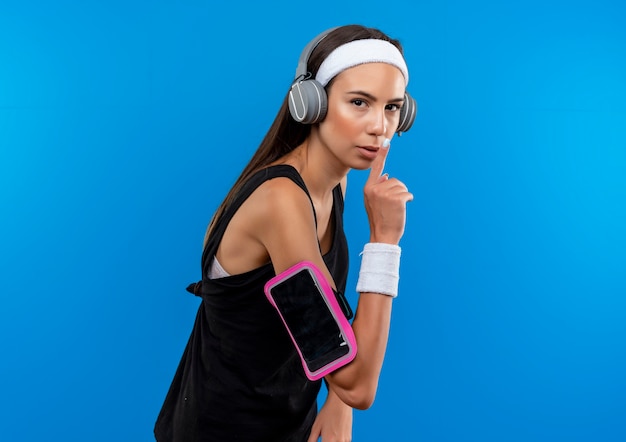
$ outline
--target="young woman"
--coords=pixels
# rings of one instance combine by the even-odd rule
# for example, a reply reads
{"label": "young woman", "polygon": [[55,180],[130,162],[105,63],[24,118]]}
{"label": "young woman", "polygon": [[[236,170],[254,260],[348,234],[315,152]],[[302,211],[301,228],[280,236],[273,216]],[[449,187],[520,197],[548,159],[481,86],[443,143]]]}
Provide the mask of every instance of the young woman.
{"label": "young woman", "polygon": [[[398,244],[405,230],[406,203],[414,198],[401,181],[382,172],[393,134],[408,129],[414,120],[415,102],[406,92],[409,75],[399,42],[375,29],[352,25],[332,29],[318,36],[303,51],[294,83],[268,133],[215,214],[207,232],[202,259],[202,281],[187,288],[202,298],[193,330],[155,426],[157,441],[317,441],[320,436],[324,442],[351,440],[352,408],[367,409],[374,400],[387,343],[393,297],[397,295],[400,248]],[[370,170],[364,189],[364,199],[370,226],[370,242],[364,246],[358,284],[359,299],[352,327],[358,348],[355,359],[323,377],[329,389],[326,401],[318,414],[316,400],[322,380],[312,381],[305,375],[301,360],[282,321],[264,294],[264,284],[276,275],[303,261],[311,262],[340,297],[345,288],[348,271],[348,253],[342,218],[347,174],[351,169]]]}

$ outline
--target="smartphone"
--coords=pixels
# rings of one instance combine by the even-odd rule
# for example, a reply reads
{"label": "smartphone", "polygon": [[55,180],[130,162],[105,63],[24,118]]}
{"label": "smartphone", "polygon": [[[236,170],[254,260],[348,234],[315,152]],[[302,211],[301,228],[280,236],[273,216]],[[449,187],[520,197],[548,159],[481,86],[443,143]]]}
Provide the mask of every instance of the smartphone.
{"label": "smartphone", "polygon": [[319,269],[312,262],[304,261],[286,270],[268,281],[264,288],[267,298],[277,311],[285,326],[300,356],[306,376],[311,380],[316,380],[352,361],[355,357],[357,350],[356,341],[352,328],[340,306],[332,289]]}

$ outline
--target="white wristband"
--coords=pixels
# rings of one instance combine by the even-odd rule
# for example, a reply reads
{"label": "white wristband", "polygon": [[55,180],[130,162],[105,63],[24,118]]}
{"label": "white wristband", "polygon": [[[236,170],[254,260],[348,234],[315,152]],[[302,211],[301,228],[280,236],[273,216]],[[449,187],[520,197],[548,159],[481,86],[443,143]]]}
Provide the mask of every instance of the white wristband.
{"label": "white wristband", "polygon": [[382,243],[367,243],[363,248],[361,265],[356,290],[361,293],[376,293],[390,296],[394,298],[397,297],[398,289],[401,248],[397,245]]}

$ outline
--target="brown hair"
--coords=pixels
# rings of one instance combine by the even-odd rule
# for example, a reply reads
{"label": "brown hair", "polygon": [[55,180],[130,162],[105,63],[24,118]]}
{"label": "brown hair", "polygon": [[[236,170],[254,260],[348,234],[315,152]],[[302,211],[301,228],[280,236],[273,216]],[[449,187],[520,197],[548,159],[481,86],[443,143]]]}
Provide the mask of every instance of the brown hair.
{"label": "brown hair", "polygon": [[[290,115],[288,105],[288,93],[287,93],[275,119],[256,151],[214,214],[207,230],[204,241],[205,245],[212,232],[216,222],[232,202],[243,185],[252,175],[293,150],[305,141],[311,130],[311,126],[296,122]],[[403,50],[399,41],[389,37],[378,29],[365,27],[361,25],[346,25],[331,31],[317,46],[310,55],[308,62],[308,69],[314,78],[321,64],[335,48],[351,41],[362,39],[378,39],[387,41],[395,45],[402,54]],[[331,88],[332,79],[325,89]]]}

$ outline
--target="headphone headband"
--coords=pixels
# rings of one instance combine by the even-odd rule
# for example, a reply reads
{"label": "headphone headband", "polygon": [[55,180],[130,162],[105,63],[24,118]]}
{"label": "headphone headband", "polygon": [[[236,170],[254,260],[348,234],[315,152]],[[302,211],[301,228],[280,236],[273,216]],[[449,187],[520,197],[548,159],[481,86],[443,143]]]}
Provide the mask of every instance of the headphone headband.
{"label": "headphone headband", "polygon": [[319,34],[311,41],[307,44],[301,53],[298,63],[297,67],[294,81],[303,76],[303,78],[309,74],[308,67],[308,61],[311,54],[317,46],[329,33],[338,28],[339,27],[334,27]]}

